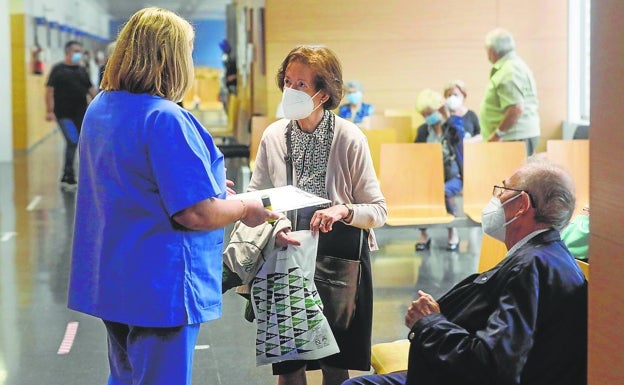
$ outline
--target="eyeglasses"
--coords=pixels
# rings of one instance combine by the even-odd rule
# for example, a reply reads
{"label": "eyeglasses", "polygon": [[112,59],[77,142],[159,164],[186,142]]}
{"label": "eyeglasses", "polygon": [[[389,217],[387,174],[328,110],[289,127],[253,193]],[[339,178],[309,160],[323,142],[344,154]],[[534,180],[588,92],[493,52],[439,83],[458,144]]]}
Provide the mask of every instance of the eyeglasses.
{"label": "eyeglasses", "polygon": [[527,191],[522,189],[511,188],[503,186],[494,185],[493,188],[492,195],[496,197],[500,197],[503,194],[504,190],[507,190],[526,193],[529,197],[531,205],[536,209],[536,205],[534,200],[530,192]]}

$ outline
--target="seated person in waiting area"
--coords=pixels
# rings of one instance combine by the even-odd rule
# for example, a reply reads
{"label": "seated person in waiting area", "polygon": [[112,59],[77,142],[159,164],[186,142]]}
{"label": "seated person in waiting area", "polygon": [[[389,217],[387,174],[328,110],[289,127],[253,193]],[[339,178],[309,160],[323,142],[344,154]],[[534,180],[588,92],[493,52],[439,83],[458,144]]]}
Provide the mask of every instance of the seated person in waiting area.
{"label": "seated person in waiting area", "polygon": [[340,117],[351,121],[358,125],[364,122],[366,118],[374,113],[374,108],[371,104],[363,103],[363,86],[358,80],[352,80],[345,83],[345,96],[347,103],[340,106],[338,113]]}
{"label": "seated person in waiting area", "polygon": [[481,129],[477,114],[473,111],[467,108],[464,103],[467,96],[467,90],[464,82],[460,80],[455,80],[446,84],[443,91],[445,99],[445,103],[451,115],[461,117],[463,121],[463,128],[466,134],[466,139],[475,139],[471,141],[480,141],[481,139],[480,133]]}
{"label": "seated person in waiting area", "polygon": [[411,303],[405,318],[410,344],[408,370],[391,374],[363,376],[346,381],[342,385],[459,385],[486,384],[585,385],[587,372],[587,282],[574,259],[560,238],[559,232],[571,218],[575,205],[574,187],[570,176],[561,168],[545,161],[530,159],[500,185],[494,187],[492,199],[484,209],[482,224],[484,232],[504,242],[509,251],[501,262],[489,271],[469,276],[436,301],[429,295],[419,290],[419,298]]}
{"label": "seated person in waiting area", "polygon": [[561,232],[561,238],[575,258],[589,263],[588,254],[590,227],[589,206],[583,207],[583,212],[573,217],[569,224]]}
{"label": "seated person in waiting area", "polygon": [[[463,141],[464,135],[462,118],[457,116],[450,116],[445,106],[445,101],[440,93],[429,89],[424,89],[418,94],[416,102],[416,110],[425,118],[425,122],[417,130],[416,143],[425,143],[439,142],[442,146],[444,169],[444,189],[446,209],[448,213],[455,215],[457,210],[455,203],[455,197],[461,193],[463,186],[462,178],[463,166]],[[459,237],[456,228],[448,227],[448,243],[446,248],[449,252],[458,250],[459,244]],[[415,245],[416,251],[422,251],[430,248],[431,241],[426,228],[420,228],[420,238]]]}

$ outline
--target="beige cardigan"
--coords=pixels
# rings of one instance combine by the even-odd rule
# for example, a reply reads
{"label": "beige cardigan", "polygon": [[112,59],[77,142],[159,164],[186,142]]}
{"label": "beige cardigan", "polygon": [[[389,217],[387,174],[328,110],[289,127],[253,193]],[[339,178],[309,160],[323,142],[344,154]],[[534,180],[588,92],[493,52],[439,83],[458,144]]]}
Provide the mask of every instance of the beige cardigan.
{"label": "beige cardigan", "polygon": [[[373,165],[366,137],[356,125],[336,115],[335,120],[335,128],[329,156],[326,177],[326,185],[328,197],[334,205],[350,203],[354,205],[354,214],[350,225],[365,229],[370,229],[369,245],[371,250],[377,250],[377,244],[372,229],[384,225],[387,215],[386,202],[379,185]],[[285,186],[287,182],[285,157],[287,152],[285,134],[289,120],[282,119],[268,126],[264,132],[259,147],[248,191]],[[296,179],[293,175],[293,183],[296,184]]]}

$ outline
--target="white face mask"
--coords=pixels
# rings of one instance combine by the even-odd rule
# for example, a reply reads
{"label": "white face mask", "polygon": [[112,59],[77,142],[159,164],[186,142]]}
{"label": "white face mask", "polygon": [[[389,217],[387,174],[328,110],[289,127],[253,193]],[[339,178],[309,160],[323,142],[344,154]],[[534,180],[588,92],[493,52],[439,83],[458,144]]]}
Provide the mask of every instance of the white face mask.
{"label": "white face mask", "polygon": [[463,104],[463,98],[457,95],[451,94],[446,100],[446,105],[450,111],[455,111],[459,109],[460,109]]}
{"label": "white face mask", "polygon": [[284,117],[291,120],[305,119],[316,109],[322,105],[320,104],[314,108],[313,98],[320,92],[320,90],[311,97],[305,92],[285,87],[283,90],[282,105]]}
{"label": "white face mask", "polygon": [[505,214],[503,206],[508,203],[519,197],[522,194],[519,194],[508,200],[503,205],[498,197],[492,197],[492,198],[482,211],[482,228],[485,233],[502,242],[505,242],[506,226],[518,218],[516,216],[505,223]]}

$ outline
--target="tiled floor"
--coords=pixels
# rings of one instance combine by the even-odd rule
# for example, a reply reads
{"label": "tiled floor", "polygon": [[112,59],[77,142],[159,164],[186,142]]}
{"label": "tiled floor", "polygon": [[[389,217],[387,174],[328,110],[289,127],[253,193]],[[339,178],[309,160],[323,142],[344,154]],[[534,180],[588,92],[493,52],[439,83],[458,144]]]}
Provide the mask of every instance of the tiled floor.
{"label": "tiled floor", "polygon": [[[0,164],[0,385],[45,385],[106,384],[108,369],[104,327],[98,319],[68,310],[66,306],[68,271],[73,216],[74,194],[60,191],[58,182],[63,144],[59,133],[54,133],[28,153],[16,155],[13,163]],[[372,257],[375,292],[373,343],[405,338],[407,331],[402,318],[417,289],[422,289],[437,297],[465,275],[476,271],[482,230],[464,219],[459,219],[460,251],[445,252],[446,230],[442,226],[429,229],[433,240],[431,250],[417,254],[414,250],[414,242],[418,234],[417,228],[383,228],[376,230],[381,247]],[[224,297],[223,317],[216,321],[202,325],[195,356],[194,384],[276,384],[269,366],[256,367],[254,353],[255,327],[242,318],[244,302],[238,295],[228,291]],[[57,354],[69,323],[74,326],[79,326],[69,354]],[[237,179],[240,160],[228,161],[228,172]],[[320,376],[316,373],[309,376],[311,385],[321,384]]]}

